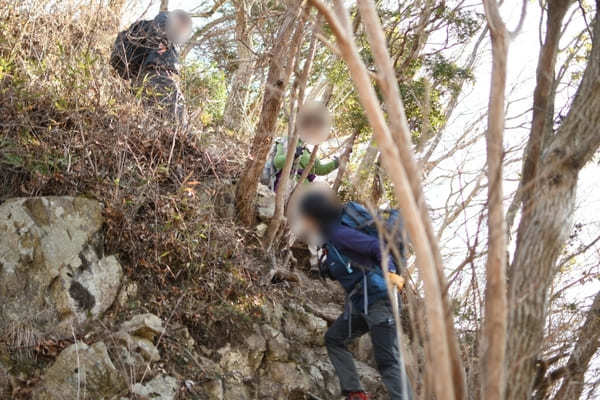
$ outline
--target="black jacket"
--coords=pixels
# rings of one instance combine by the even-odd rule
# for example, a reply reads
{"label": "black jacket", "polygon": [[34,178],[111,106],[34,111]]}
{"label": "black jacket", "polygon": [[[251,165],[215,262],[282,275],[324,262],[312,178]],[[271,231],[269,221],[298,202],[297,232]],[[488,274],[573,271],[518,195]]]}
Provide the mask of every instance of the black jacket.
{"label": "black jacket", "polygon": [[[177,46],[167,36],[167,23],[170,12],[161,12],[152,20],[144,20],[134,23],[126,30],[118,34],[112,51],[110,63],[123,79],[129,79],[135,78],[152,71],[160,72],[179,73],[179,56]],[[159,53],[161,47],[165,48],[165,52]]]}

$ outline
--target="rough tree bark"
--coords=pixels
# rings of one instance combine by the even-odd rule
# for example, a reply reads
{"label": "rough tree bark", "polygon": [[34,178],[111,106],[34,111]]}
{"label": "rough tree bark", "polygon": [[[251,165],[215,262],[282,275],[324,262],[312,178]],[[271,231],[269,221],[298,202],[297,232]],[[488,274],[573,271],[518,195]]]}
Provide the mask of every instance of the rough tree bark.
{"label": "rough tree bark", "polygon": [[548,290],[557,271],[557,259],[570,233],[579,171],[591,159],[600,145],[600,18],[596,18],[593,23],[594,33],[590,57],[575,97],[567,115],[549,143],[545,142],[539,156],[535,173],[531,180],[535,182],[535,187],[522,207],[522,215],[518,229],[515,256],[509,272],[509,307],[507,360],[509,385],[506,396],[507,400],[523,400],[531,397],[536,370],[535,366],[543,339],[546,314]]}
{"label": "rough tree bark", "polygon": [[237,0],[235,3],[236,10],[235,14],[236,22],[235,33],[237,60],[237,67],[233,74],[226,103],[224,108],[223,121],[226,128],[236,131],[244,128],[243,123],[245,119],[249,92],[249,86],[252,79],[253,55],[251,49],[252,44],[251,39],[251,33],[247,23],[247,17],[248,11],[252,6],[253,0]]}
{"label": "rough tree bark", "polygon": [[281,61],[289,55],[290,45],[289,40],[292,34],[295,23],[301,9],[300,5],[291,5],[284,17],[271,52],[271,57],[261,113],[251,148],[251,155],[246,164],[243,173],[237,186],[236,197],[236,203],[240,220],[250,226],[254,221],[255,217],[254,203],[259,179],[267,158],[272,142],[274,129],[291,73]]}
{"label": "rough tree bark", "polygon": [[160,2],[160,6],[159,10],[162,11],[168,11],[169,9],[169,0],[161,0]]}
{"label": "rough tree bark", "polygon": [[577,342],[566,365],[558,371],[555,371],[552,375],[564,374],[563,381],[554,399],[555,400],[568,400],[581,398],[584,387],[584,376],[591,360],[600,345],[600,292],[598,292],[588,313],[585,321],[579,332]]}
{"label": "rough tree bark", "polygon": [[488,193],[487,205],[488,211],[488,247],[486,269],[485,312],[483,334],[481,343],[482,365],[482,399],[499,400],[504,399],[505,376],[506,322],[507,310],[506,287],[506,252],[505,225],[503,205],[503,150],[504,113],[509,37],[506,27],[500,15],[496,0],[484,0],[483,2],[492,43],[492,74],[490,95],[488,109],[488,128],[486,132]]}
{"label": "rough tree bark", "polygon": [[570,5],[575,0],[552,0],[547,3],[547,15],[545,39],[540,51],[536,73],[536,85],[533,99],[532,124],[529,140],[524,153],[524,161],[522,169],[522,178],[516,193],[506,213],[507,236],[510,237],[512,228],[517,214],[523,201],[530,198],[536,183],[532,178],[536,175],[536,171],[543,145],[544,138],[551,134],[554,107],[553,106],[555,91],[555,67],[559,41],[562,34],[562,22]]}
{"label": "rough tree bark", "polygon": [[523,165],[521,185],[522,185],[521,201],[528,201],[537,181],[533,180],[536,175],[537,167],[542,149],[544,138],[548,128],[548,113],[551,108],[552,98],[551,94],[554,82],[555,66],[558,47],[561,35],[562,22],[569,7],[575,0],[549,0],[548,5],[545,39],[540,51],[536,74],[536,85],[533,98],[532,126],[525,153],[525,160]]}

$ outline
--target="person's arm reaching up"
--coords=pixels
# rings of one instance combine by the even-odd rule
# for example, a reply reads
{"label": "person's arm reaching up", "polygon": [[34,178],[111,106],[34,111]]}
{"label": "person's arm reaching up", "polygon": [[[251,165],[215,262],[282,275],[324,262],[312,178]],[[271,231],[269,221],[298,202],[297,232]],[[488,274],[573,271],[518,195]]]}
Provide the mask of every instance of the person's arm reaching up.
{"label": "person's arm reaching up", "polygon": [[[337,159],[329,161],[324,162],[317,158],[315,161],[313,168],[311,172],[316,175],[326,175],[332,172],[339,167],[339,163]],[[301,155],[299,164],[302,169],[306,168],[310,162],[311,152],[306,148]]]}

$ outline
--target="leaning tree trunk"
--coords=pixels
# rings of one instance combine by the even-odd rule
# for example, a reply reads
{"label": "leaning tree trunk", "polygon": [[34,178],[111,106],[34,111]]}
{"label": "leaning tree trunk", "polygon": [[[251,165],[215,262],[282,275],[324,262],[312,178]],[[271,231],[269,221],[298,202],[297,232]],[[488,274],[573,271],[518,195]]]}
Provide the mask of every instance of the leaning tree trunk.
{"label": "leaning tree trunk", "polygon": [[[282,169],[276,193],[274,214],[265,236],[266,240],[267,246],[271,246],[281,225],[284,220],[284,215],[288,197],[290,176],[295,159],[294,157],[299,139],[299,133],[296,126],[296,114],[299,108],[301,108],[304,101],[304,95],[316,50],[317,40],[318,24],[314,25],[308,53],[302,70],[292,86],[290,100],[290,115],[288,123],[288,140],[285,163]],[[294,70],[298,70],[301,57],[300,53],[304,36],[304,27],[310,14],[309,12],[305,12],[296,30],[292,39],[292,50],[296,57],[288,59],[290,69],[294,63]]]}
{"label": "leaning tree trunk", "polygon": [[600,19],[596,18],[593,24],[594,32],[590,57],[574,100],[566,117],[554,136],[552,142],[545,145],[537,163],[536,174],[530,179],[536,183],[534,189],[523,203],[522,215],[518,230],[516,250],[509,274],[509,307],[507,360],[508,374],[507,400],[529,399],[532,395],[536,369],[536,364],[544,337],[549,288],[557,271],[557,260],[570,233],[579,171],[592,157],[600,145],[600,32]]}
{"label": "leaning tree trunk", "polygon": [[[457,341],[451,321],[452,317],[447,304],[443,273],[441,267],[441,257],[422,196],[422,190],[415,159],[409,144],[409,131],[392,64],[388,53],[382,28],[372,0],[360,0],[358,4],[368,35],[369,43],[374,51],[376,62],[382,76],[384,96],[390,112],[390,125],[388,125],[372,84],[371,77],[360,56],[352,31],[349,15],[342,0],[335,0],[335,16],[321,0],[309,0],[326,18],[339,46],[339,53],[347,64],[377,141],[381,149],[382,164],[388,173],[401,208],[406,219],[406,227],[414,245],[417,262],[423,279],[425,291],[425,312],[428,322],[429,340],[427,344],[430,354],[434,357],[437,376],[434,383],[437,400],[464,398],[464,371],[459,357]],[[402,136],[398,141],[396,136]]]}
{"label": "leaning tree trunk", "polygon": [[[442,288],[448,288],[443,269],[441,255],[421,184],[421,172],[413,153],[411,137],[402,100],[400,96],[396,73],[386,46],[384,34],[373,2],[368,0],[359,0],[358,5],[379,71],[383,79],[379,79],[379,84],[385,100],[390,118],[390,133],[398,151],[398,155],[409,183],[411,192],[419,211],[419,216],[427,237],[429,250],[434,262],[437,282],[430,282],[430,291],[435,287]],[[441,297],[441,309],[444,314],[443,326],[445,331],[439,332],[440,325],[431,330],[436,330],[435,337],[431,336],[431,341],[437,343],[436,347],[444,344],[450,364],[452,383],[452,390],[446,385],[446,390],[442,389],[444,385],[439,378],[435,383],[439,398],[452,397],[459,399],[466,398],[466,380],[453,318],[446,289],[442,289],[440,293]],[[383,165],[385,166],[387,149],[385,144],[377,138],[381,148]],[[444,351],[439,347],[433,351],[440,361],[444,358]],[[400,172],[396,169],[392,168],[387,171],[389,175]],[[438,302],[430,297],[426,303],[429,307],[432,301]],[[438,376],[442,374],[443,369],[438,368]],[[409,213],[408,209],[404,208],[403,212]],[[422,270],[427,268],[419,265]],[[417,255],[417,262],[421,263]]]}
{"label": "leaning tree trunk", "polygon": [[252,44],[251,41],[250,29],[247,25],[247,14],[252,5],[252,0],[238,0],[236,3],[236,24],[235,33],[237,57],[237,67],[233,74],[225,107],[223,117],[224,126],[231,130],[238,131],[246,127],[244,123],[247,115],[247,106],[249,94],[249,87],[252,79],[253,55],[251,49]]}
{"label": "leaning tree trunk", "polygon": [[253,223],[255,218],[254,205],[259,179],[270,149],[278,115],[280,110],[287,85],[292,71],[286,69],[286,65],[281,62],[289,56],[290,45],[289,40],[296,22],[300,8],[296,6],[289,9],[277,34],[274,46],[271,52],[271,57],[260,118],[256,130],[251,149],[251,155],[246,164],[243,173],[237,186],[236,203],[240,219],[245,223],[249,225]]}
{"label": "leaning tree trunk", "polygon": [[335,181],[333,185],[333,191],[336,192],[338,191],[343,179],[347,169],[348,162],[349,162],[353,147],[357,137],[360,133],[360,129],[356,129],[355,131],[349,139],[345,146],[344,151],[339,160],[339,166]]}

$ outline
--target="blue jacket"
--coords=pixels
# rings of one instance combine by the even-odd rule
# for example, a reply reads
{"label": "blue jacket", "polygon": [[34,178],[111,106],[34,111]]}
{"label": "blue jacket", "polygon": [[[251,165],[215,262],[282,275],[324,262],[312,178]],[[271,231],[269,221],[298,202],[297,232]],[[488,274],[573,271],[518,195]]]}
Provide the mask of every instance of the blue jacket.
{"label": "blue jacket", "polygon": [[[388,297],[387,288],[381,267],[382,263],[382,256],[378,238],[337,223],[326,229],[327,245],[326,243],[327,255],[325,262],[332,278],[340,282],[348,294],[358,287],[351,297],[352,305],[360,310],[364,310],[364,289],[363,285],[365,273],[367,278],[367,292],[369,305]],[[388,264],[390,272],[396,272],[397,268],[392,257],[389,257]]]}

